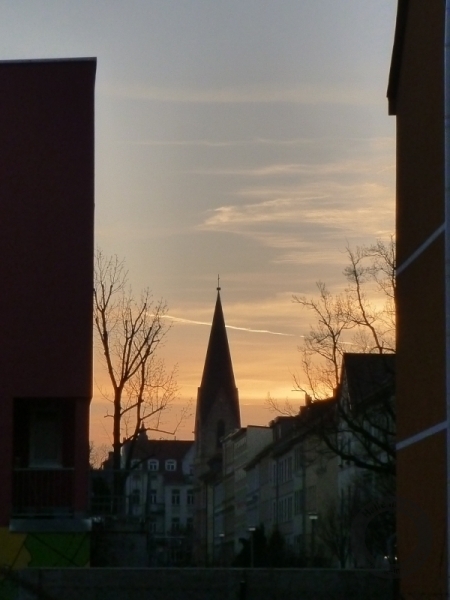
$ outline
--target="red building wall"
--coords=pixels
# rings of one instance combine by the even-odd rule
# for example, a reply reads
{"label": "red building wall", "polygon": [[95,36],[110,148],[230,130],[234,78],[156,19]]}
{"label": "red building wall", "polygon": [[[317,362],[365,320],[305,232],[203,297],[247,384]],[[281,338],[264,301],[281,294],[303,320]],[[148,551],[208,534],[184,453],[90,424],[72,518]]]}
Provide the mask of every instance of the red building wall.
{"label": "red building wall", "polygon": [[94,88],[96,59],[62,60],[0,62],[0,283],[0,457],[0,526],[7,524],[11,513],[13,452],[13,407],[15,399],[56,399],[62,403],[69,402],[75,416],[72,423],[75,433],[74,457],[76,504],[80,511],[86,506],[89,408],[92,391],[92,315],[94,192]]}

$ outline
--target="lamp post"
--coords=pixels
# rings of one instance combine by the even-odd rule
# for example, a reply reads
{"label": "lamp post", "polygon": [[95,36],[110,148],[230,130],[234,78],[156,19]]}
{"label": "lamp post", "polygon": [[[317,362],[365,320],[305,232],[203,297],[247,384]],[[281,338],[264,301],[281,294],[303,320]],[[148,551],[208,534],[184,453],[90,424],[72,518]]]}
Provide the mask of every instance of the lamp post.
{"label": "lamp post", "polygon": [[250,567],[254,569],[254,533],[256,529],[255,527],[249,527],[248,530],[250,533]]}
{"label": "lamp post", "polygon": [[220,545],[220,562],[221,566],[224,566],[224,542],[225,534],[223,533],[219,533]]}
{"label": "lamp post", "polygon": [[315,539],[316,527],[316,523],[318,519],[318,514],[316,513],[309,513],[309,518],[311,522],[311,558],[312,562],[314,560],[315,552]]}

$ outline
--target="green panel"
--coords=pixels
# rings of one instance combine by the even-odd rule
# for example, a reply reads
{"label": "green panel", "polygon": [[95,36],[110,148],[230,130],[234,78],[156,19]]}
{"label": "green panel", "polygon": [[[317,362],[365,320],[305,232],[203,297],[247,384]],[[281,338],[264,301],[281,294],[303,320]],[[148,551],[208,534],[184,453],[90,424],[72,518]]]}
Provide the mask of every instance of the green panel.
{"label": "green panel", "polygon": [[25,546],[31,557],[28,567],[84,567],[89,566],[90,552],[90,536],[86,533],[32,533],[28,534],[25,542]]}

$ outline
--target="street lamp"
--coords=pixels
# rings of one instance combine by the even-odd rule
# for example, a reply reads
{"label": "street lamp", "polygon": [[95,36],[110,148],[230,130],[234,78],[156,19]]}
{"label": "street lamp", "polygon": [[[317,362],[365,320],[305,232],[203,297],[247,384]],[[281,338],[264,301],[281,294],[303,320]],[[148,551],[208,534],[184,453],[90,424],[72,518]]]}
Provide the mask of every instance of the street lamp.
{"label": "street lamp", "polygon": [[220,532],[218,536],[220,540],[220,562],[223,567],[224,565],[224,542],[225,534]]}
{"label": "street lamp", "polygon": [[250,533],[250,565],[252,569],[254,566],[254,533],[257,529],[254,527],[249,527],[248,530]]}
{"label": "street lamp", "polygon": [[308,515],[311,522],[311,557],[312,561],[314,560],[315,552],[315,535],[316,523],[318,519],[318,514],[316,513],[309,513]]}

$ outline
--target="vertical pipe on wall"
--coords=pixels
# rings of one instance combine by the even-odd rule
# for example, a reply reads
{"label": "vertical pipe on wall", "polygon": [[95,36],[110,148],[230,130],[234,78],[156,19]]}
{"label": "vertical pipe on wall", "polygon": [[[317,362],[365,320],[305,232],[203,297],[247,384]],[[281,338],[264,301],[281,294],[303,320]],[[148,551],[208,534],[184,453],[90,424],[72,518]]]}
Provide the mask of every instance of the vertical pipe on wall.
{"label": "vertical pipe on wall", "polygon": [[445,304],[446,350],[445,364],[446,368],[446,414],[447,418],[446,463],[447,486],[446,484],[447,503],[447,591],[450,590],[450,514],[449,506],[450,492],[450,0],[445,1],[445,31],[444,54],[444,152],[445,188],[444,192],[445,214]]}

